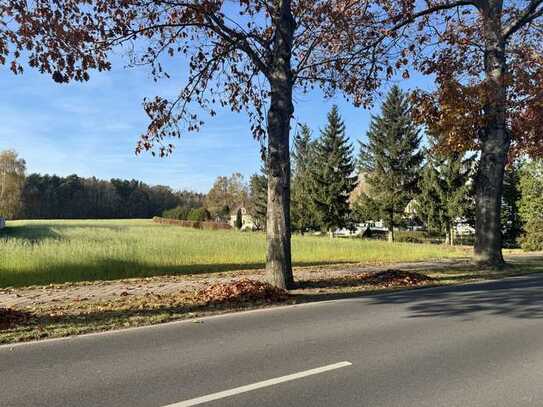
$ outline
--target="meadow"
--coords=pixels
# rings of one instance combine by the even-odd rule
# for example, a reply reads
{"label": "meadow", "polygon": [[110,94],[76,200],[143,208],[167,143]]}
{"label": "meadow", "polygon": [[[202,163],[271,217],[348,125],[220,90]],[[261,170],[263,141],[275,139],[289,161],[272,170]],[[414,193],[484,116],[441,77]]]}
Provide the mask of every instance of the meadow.
{"label": "meadow", "polygon": [[[265,255],[265,235],[261,233],[230,231],[211,231],[156,224],[149,220],[45,220],[41,221],[21,221],[9,222],[9,226],[0,232],[0,287],[35,285],[70,282],[105,280],[163,275],[217,272],[263,268]],[[295,266],[304,266],[349,263],[378,264],[413,261],[434,260],[467,256],[465,250],[437,245],[401,243],[391,244],[379,241],[311,236],[294,236],[292,243],[293,261]]]}

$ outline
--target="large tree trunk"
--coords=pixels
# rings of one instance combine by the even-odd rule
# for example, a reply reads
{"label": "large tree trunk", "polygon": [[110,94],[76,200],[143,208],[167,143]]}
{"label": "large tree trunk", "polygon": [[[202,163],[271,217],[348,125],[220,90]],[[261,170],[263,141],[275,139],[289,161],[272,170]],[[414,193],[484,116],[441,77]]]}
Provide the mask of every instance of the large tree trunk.
{"label": "large tree trunk", "polygon": [[268,143],[267,160],[268,182],[267,229],[267,258],[266,269],[272,284],[278,287],[288,289],[293,287],[294,283],[291,261],[290,190],[290,153],[289,144],[290,122],[293,111],[292,95],[293,81],[291,69],[291,63],[292,41],[295,28],[295,23],[292,14],[289,0],[276,1],[277,14],[273,16],[276,33],[272,59],[268,77],[270,83],[271,93],[270,108],[268,114]]}
{"label": "large tree trunk", "polygon": [[501,267],[504,263],[502,251],[501,216],[500,216],[505,165],[510,145],[510,135],[506,126],[506,70],[505,45],[501,33],[501,1],[489,1],[489,8],[482,11],[485,41],[485,67],[487,99],[484,108],[484,126],[480,134],[481,154],[476,183],[476,223],[475,260],[480,264],[493,267]]}

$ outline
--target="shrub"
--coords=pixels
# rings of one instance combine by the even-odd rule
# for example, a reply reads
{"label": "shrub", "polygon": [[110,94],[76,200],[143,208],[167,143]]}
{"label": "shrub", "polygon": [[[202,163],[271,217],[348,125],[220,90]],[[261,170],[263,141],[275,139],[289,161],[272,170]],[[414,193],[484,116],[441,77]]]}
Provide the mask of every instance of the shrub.
{"label": "shrub", "polygon": [[424,243],[424,241],[418,237],[411,235],[400,235],[401,236],[397,236],[395,239],[396,242],[409,243],[415,243],[419,244]]}
{"label": "shrub", "polygon": [[186,219],[190,221],[207,221],[211,219],[211,216],[208,210],[204,208],[195,208],[197,209],[192,209],[190,210]]}
{"label": "shrub", "polygon": [[184,227],[189,227],[197,229],[214,230],[229,230],[233,228],[229,224],[223,223],[213,222],[199,221],[181,220],[164,218],[158,217],[154,217],[153,220],[154,222],[162,224],[176,225]]}
{"label": "shrub", "polygon": [[178,206],[174,208],[170,209],[164,211],[162,215],[164,218],[182,220],[186,220],[190,210],[191,209]]}
{"label": "shrub", "polygon": [[224,223],[212,222],[201,222],[201,227],[202,229],[211,230],[229,230],[233,228],[228,224]]}
{"label": "shrub", "polygon": [[416,243],[425,243],[429,241],[429,237],[426,231],[396,231],[395,234],[395,242]]}
{"label": "shrub", "polygon": [[377,240],[386,240],[388,235],[388,231],[378,230],[372,229],[368,229],[363,233],[362,237],[365,238]]}
{"label": "shrub", "polygon": [[543,218],[539,217],[540,218],[535,218],[527,222],[525,226],[525,234],[520,240],[521,246],[523,250],[528,251],[543,251]]}
{"label": "shrub", "polygon": [[522,167],[520,181],[521,198],[519,202],[519,209],[521,217],[525,224],[524,228],[525,234],[520,240],[521,246],[524,250],[531,251],[543,250],[543,160],[534,160],[527,163]]}
{"label": "shrub", "polygon": [[475,242],[475,235],[473,234],[466,234],[464,235],[456,236],[455,239],[455,243],[458,245],[474,246]]}

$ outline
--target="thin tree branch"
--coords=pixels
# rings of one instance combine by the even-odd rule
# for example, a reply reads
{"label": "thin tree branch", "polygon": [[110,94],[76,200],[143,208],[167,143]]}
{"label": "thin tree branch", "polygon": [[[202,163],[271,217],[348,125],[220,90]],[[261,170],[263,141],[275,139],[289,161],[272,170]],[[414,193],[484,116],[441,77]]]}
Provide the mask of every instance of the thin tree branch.
{"label": "thin tree branch", "polygon": [[516,19],[512,21],[504,28],[502,36],[503,39],[506,40],[512,35],[523,27],[527,24],[539,17],[543,16],[543,8],[538,9],[539,6],[543,4],[543,0],[531,0],[525,11]]}

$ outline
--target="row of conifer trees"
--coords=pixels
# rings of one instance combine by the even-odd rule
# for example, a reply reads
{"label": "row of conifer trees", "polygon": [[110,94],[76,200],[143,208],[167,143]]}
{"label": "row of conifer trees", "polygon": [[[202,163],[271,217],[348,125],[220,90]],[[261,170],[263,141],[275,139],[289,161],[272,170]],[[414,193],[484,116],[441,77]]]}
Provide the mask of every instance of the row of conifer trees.
{"label": "row of conifer trees", "polygon": [[[360,142],[357,156],[347,135],[344,123],[336,106],[328,113],[327,124],[316,139],[308,125],[300,125],[294,139],[292,155],[291,208],[291,223],[294,230],[303,233],[317,230],[332,233],[337,229],[348,228],[354,229],[355,225],[372,221],[382,221],[389,231],[389,239],[394,241],[394,230],[416,224],[423,226],[431,233],[442,236],[450,243],[454,243],[454,226],[460,220],[472,225],[474,221],[474,194],[475,155],[463,152],[437,150],[440,134],[425,134],[412,117],[412,106],[408,95],[395,85],[390,91],[382,105],[380,114],[373,116],[364,142]],[[504,196],[504,240],[514,242],[520,233],[517,204],[519,194],[515,184],[509,194],[506,187]],[[255,174],[250,181],[253,216],[261,223],[265,222],[266,204],[266,173],[262,170],[260,174]]]}

